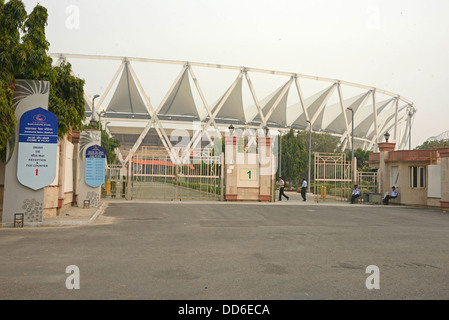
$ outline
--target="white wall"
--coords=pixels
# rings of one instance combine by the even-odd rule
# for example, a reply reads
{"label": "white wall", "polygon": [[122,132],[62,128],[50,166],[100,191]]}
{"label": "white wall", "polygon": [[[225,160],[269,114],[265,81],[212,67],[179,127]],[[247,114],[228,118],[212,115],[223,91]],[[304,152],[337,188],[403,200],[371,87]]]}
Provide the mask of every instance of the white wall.
{"label": "white wall", "polygon": [[427,196],[431,198],[441,198],[441,165],[429,165],[428,168],[428,194]]}
{"label": "white wall", "polygon": [[52,186],[58,186],[59,170],[60,147],[60,143],[58,140],[57,147],[57,152],[56,166],[55,170],[56,170],[55,178],[51,184],[49,185]]}
{"label": "white wall", "polygon": [[400,187],[399,184],[399,167],[397,166],[391,166],[390,169],[390,187],[395,186],[396,188]]}
{"label": "white wall", "polygon": [[64,193],[71,192],[73,191],[73,158],[74,146],[71,142],[67,141],[65,147],[66,147],[65,162],[65,174],[64,189]]}

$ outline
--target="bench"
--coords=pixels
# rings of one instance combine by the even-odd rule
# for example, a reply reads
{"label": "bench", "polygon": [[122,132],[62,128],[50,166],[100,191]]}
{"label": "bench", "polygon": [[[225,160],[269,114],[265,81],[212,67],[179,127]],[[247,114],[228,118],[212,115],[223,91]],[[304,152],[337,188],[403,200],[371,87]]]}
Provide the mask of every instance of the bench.
{"label": "bench", "polygon": [[368,193],[364,193],[363,197],[364,203],[375,204],[381,204],[383,199],[383,195],[380,193],[370,192],[366,192]]}
{"label": "bench", "polygon": [[400,205],[401,205],[400,196],[400,194],[397,194],[399,195],[395,198],[390,198],[389,200],[389,204]]}
{"label": "bench", "polygon": [[[401,193],[400,193],[398,188],[394,188],[398,191],[398,196],[395,198],[390,198],[389,200],[389,204],[397,205],[401,205],[401,203],[400,199]],[[390,194],[391,194],[391,192],[387,193]]]}

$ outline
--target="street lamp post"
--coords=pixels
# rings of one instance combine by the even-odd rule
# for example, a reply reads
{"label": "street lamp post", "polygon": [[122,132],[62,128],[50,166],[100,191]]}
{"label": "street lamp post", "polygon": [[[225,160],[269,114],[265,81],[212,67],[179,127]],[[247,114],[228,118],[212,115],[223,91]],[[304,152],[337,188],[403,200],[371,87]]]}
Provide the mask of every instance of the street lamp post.
{"label": "street lamp post", "polygon": [[354,110],[350,107],[346,108],[349,110],[350,110],[352,115],[351,120],[351,127],[352,125],[351,134],[351,155],[352,171],[352,175],[351,173],[352,179],[352,185],[354,185],[355,181],[355,171],[356,173],[354,166]]}
{"label": "street lamp post", "polygon": [[98,114],[99,118],[99,129],[101,132],[101,118],[104,114],[105,116],[105,113],[107,112],[103,111],[102,112]]}
{"label": "street lamp post", "polygon": [[309,124],[309,136],[308,159],[308,184],[307,182],[308,189],[308,193],[310,193],[311,175],[311,141],[312,129],[312,125],[310,120],[306,120]]}
{"label": "street lamp post", "polygon": [[279,177],[282,177],[282,131],[280,131],[279,134],[279,165]]}
{"label": "street lamp post", "polygon": [[[272,196],[271,197],[271,201],[274,201],[273,194],[274,196],[273,187],[273,180],[271,176],[270,181],[270,192]],[[264,128],[265,137],[268,138],[269,138],[269,135],[270,131],[268,127],[266,125]],[[270,157],[270,164],[271,162],[271,155]],[[270,171],[271,172],[270,174],[272,175],[271,169]]]}
{"label": "street lamp post", "polygon": [[407,108],[408,115],[409,117],[408,122],[409,120],[409,150],[411,150],[411,119],[415,111],[413,107],[410,104]]}
{"label": "street lamp post", "polygon": [[95,94],[92,100],[92,107],[91,118],[90,122],[92,129],[93,129],[96,123],[96,121],[94,117],[95,111],[94,103],[95,99],[99,97],[99,95],[97,94]]}
{"label": "street lamp post", "polygon": [[269,133],[269,128],[267,127],[264,128],[265,134],[265,136],[268,137]]}
{"label": "street lamp post", "polygon": [[354,110],[350,107],[349,106],[348,110],[350,110],[352,115],[351,120],[352,131],[351,132],[351,161],[353,161],[354,157]]}

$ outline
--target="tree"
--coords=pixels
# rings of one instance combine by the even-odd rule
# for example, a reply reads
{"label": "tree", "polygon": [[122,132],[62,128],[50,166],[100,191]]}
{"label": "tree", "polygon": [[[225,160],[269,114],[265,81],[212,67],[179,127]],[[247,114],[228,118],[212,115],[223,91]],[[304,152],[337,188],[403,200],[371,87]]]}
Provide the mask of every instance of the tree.
{"label": "tree", "polygon": [[[101,146],[105,149],[107,161],[108,164],[119,164],[119,161],[115,152],[116,148],[120,148],[120,140],[116,139],[112,137],[107,133],[105,129],[101,128]],[[84,125],[82,129],[92,129],[92,128],[89,123],[88,125]],[[98,129],[100,125],[98,121],[95,129],[99,130]]]}
{"label": "tree", "polygon": [[4,0],[0,0],[0,92],[0,120],[2,124],[0,127],[0,154],[1,160],[5,160],[7,142],[11,139],[15,131],[16,121],[12,99],[14,92],[14,75],[21,63],[20,61],[23,57],[19,52],[18,47],[20,43],[20,33],[24,31],[24,24],[27,14],[24,6],[22,2],[17,0],[12,0],[5,4]]}
{"label": "tree", "polygon": [[282,136],[282,142],[281,166],[282,172],[279,173],[285,181],[296,181],[297,186],[302,173],[307,165],[307,154],[305,150],[304,142],[299,137],[297,133],[296,134],[292,128],[286,135]]}
{"label": "tree", "polygon": [[[366,151],[360,148],[356,149],[358,150],[354,150],[354,156],[357,160],[357,170],[362,171],[367,170],[367,162],[369,159],[369,155],[370,153],[371,155],[372,151]],[[350,160],[352,155],[352,151],[347,151],[346,153],[346,157],[349,161]]]}
{"label": "tree", "polygon": [[[312,138],[311,136],[312,145],[311,150],[312,154],[311,161],[312,169],[313,167],[314,156],[313,153],[316,152],[331,153],[338,152],[338,140],[330,134],[326,133],[320,133],[312,132]],[[309,131],[298,131],[298,138],[302,140],[304,144],[306,155],[307,162],[308,161],[309,143]],[[308,171],[307,163],[306,165],[306,171]],[[305,175],[305,171],[304,172],[303,175]]]}
{"label": "tree", "polygon": [[[312,132],[312,152],[321,152],[330,153],[337,152],[338,148],[338,140],[330,134],[326,133],[320,133]],[[305,148],[308,153],[309,147],[309,131],[298,131],[298,135],[302,141],[304,141]]]}
{"label": "tree", "polygon": [[23,2],[19,0],[11,0],[5,4],[4,0],[0,0],[0,102],[0,119],[2,123],[0,130],[0,160],[5,161],[7,143],[14,135],[16,122],[12,100],[14,92],[15,79],[40,80],[50,81],[49,111],[53,112],[58,117],[58,134],[61,139],[72,129],[81,129],[84,116],[84,94],[83,90],[84,80],[77,78],[71,74],[71,64],[63,62],[60,66],[52,66],[52,60],[47,54],[49,43],[46,39],[45,32],[48,16],[47,9],[39,4],[34,7],[31,13],[27,15]]}
{"label": "tree", "polygon": [[49,111],[54,112],[58,119],[58,134],[61,138],[73,129],[78,130],[82,128],[82,123],[85,117],[84,104],[84,80],[77,78],[71,74],[71,63],[63,62],[58,66],[52,67],[50,71],[53,73],[53,77],[51,77],[50,86]]}
{"label": "tree", "polygon": [[119,163],[115,150],[120,147],[120,140],[114,138],[109,136],[109,134],[103,129],[101,129],[101,146],[105,149],[106,153],[107,161],[108,164],[117,164]]}
{"label": "tree", "polygon": [[445,139],[441,140],[426,141],[421,145],[420,145],[415,148],[416,150],[431,149],[437,149],[447,147],[449,147],[449,140],[443,140]]}
{"label": "tree", "polygon": [[[313,179],[314,173],[314,152],[331,153],[338,152],[338,140],[330,134],[326,133],[322,133],[312,132],[312,136],[311,139],[312,143],[311,150],[312,154],[310,159],[311,163],[308,163],[309,159],[309,138],[310,132],[307,130],[303,131],[299,131],[297,135],[297,139],[301,141],[304,146],[304,148],[301,154],[301,160],[302,165],[300,171],[300,177],[308,177],[309,164],[311,168],[311,179]],[[307,183],[311,184],[312,180]]]}

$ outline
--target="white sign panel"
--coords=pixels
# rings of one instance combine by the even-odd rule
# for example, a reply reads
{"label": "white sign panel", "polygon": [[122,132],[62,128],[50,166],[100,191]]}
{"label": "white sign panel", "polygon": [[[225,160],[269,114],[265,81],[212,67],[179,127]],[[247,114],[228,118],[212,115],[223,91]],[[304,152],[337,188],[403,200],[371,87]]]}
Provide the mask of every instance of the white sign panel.
{"label": "white sign panel", "polygon": [[40,189],[51,184],[55,178],[56,174],[57,144],[58,134],[58,120],[54,114],[42,108],[36,108],[24,113],[20,119],[19,134],[17,177],[21,184],[35,190]]}

